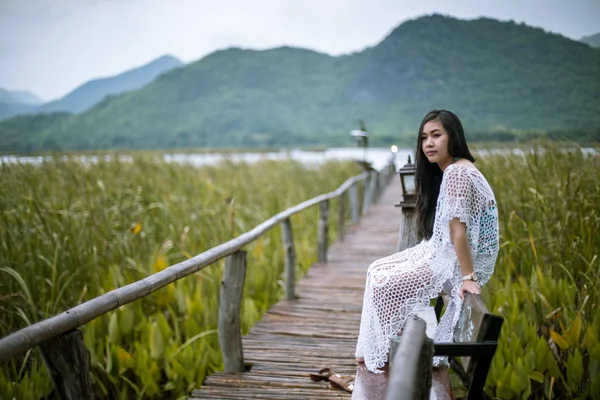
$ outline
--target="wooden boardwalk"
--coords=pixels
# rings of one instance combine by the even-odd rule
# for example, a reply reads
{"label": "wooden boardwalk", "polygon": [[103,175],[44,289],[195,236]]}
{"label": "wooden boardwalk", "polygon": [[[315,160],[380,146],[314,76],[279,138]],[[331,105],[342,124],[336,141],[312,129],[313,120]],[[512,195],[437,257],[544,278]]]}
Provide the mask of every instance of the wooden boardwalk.
{"label": "wooden boardwalk", "polygon": [[[322,368],[327,367],[344,376],[355,375],[357,370],[354,354],[359,325],[366,271],[370,263],[376,259],[391,254],[396,250],[401,212],[400,208],[393,206],[400,200],[401,190],[397,177],[384,191],[377,204],[373,204],[357,225],[348,229],[343,243],[337,242],[329,248],[327,264],[315,264],[298,283],[296,290],[299,299],[292,301],[282,300],[271,308],[243,339],[244,361],[252,364],[251,371],[241,374],[215,373],[207,377],[202,387],[192,392],[192,399],[350,399],[351,395],[343,390],[332,388],[328,382],[312,382],[308,374],[317,372]],[[362,397],[357,392],[357,386],[354,398]],[[377,395],[363,398],[381,398]],[[380,378],[378,385],[385,384]]]}

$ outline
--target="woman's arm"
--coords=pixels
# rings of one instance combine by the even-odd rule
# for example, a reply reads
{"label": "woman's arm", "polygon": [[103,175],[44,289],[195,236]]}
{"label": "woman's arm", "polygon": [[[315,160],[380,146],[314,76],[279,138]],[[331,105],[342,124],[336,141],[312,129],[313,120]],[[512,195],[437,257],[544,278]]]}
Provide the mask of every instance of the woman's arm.
{"label": "woman's arm", "polygon": [[[467,236],[466,231],[466,225],[457,218],[453,218],[450,222],[450,234],[451,240],[454,246],[457,257],[461,270],[463,276],[474,273],[473,262]],[[460,298],[464,300],[464,293],[467,292],[476,294],[480,294],[480,286],[474,280],[467,280],[462,283],[459,293]]]}

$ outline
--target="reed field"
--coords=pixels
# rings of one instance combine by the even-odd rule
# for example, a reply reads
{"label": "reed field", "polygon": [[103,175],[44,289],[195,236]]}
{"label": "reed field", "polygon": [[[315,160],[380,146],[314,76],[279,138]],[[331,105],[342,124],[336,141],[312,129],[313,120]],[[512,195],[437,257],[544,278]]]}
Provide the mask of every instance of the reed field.
{"label": "reed field", "polygon": [[[253,228],[277,213],[319,194],[334,190],[349,177],[363,172],[356,163],[331,161],[315,169],[292,161],[266,161],[253,164],[225,162],[215,166],[196,167],[166,162],[147,156],[127,161],[101,161],[95,164],[85,164],[72,160],[49,162],[38,165],[3,165],[0,174],[0,335],[4,336],[31,323],[49,317],[101,294],[147,276],[209,249]],[[220,368],[222,364],[217,333],[219,291],[223,260],[168,286],[144,299],[122,307],[83,326],[85,341],[91,357],[93,383],[98,399],[185,398],[192,388],[199,386],[208,372]],[[243,332],[247,331],[283,293],[283,254],[280,228],[274,228],[247,248],[248,266],[242,313]],[[0,398],[33,399],[46,398],[53,388],[38,350],[0,368]],[[291,217],[300,275],[316,260],[317,206]],[[330,240],[336,239],[337,201],[332,201]]]}
{"label": "reed field", "polygon": [[578,148],[568,152],[554,145],[546,145],[520,155],[497,155],[481,157],[477,163],[493,188],[499,205],[501,246],[495,274],[484,292],[484,299],[491,312],[505,316],[498,348],[487,381],[487,393],[498,399],[600,399],[600,211],[600,153],[585,156]]}
{"label": "reed field", "polygon": [[[295,162],[268,161],[250,164],[228,162],[199,168],[160,161],[151,157],[136,157],[126,163],[115,159],[87,165],[72,160],[48,162],[38,165],[3,165],[0,171],[0,332],[1,336],[193,256],[251,229],[278,212],[321,193],[336,189],[345,179],[361,172],[352,162],[332,162],[314,169]],[[600,156],[546,144],[523,154],[501,154],[478,157],[477,163],[495,191],[500,212],[501,248],[494,276],[482,293],[489,310],[505,317],[498,349],[488,376],[486,392],[497,399],[600,399]],[[220,279],[222,261],[164,288],[149,297],[120,308],[82,327],[91,357],[93,382],[98,399],[184,398],[212,371],[222,367],[216,330]],[[248,247],[248,268],[242,314],[243,331],[247,331],[282,294],[283,255],[280,229],[274,229]],[[36,349],[0,368],[0,399],[49,399],[53,386]],[[317,206],[292,218],[300,275],[316,260],[316,234]],[[338,205],[334,200],[330,217],[330,239],[334,240]]]}

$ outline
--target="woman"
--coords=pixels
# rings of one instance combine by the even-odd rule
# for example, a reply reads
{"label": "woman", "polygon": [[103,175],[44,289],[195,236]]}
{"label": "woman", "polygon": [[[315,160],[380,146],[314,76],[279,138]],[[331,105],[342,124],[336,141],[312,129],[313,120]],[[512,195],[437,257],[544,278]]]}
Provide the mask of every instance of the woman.
{"label": "woman", "polygon": [[[487,282],[493,273],[499,247],[498,213],[493,192],[483,175],[477,169],[466,142],[461,122],[455,114],[446,110],[433,110],[425,116],[420,126],[416,154],[417,225],[419,233],[423,240],[413,247],[376,261],[368,268],[359,336],[356,351],[357,362],[364,362],[367,369],[377,373],[386,364],[390,336],[398,334],[406,318],[414,313],[417,307],[429,305],[430,299],[437,297],[442,290],[450,295],[451,299],[436,331],[434,341],[439,342],[449,342],[458,319],[465,292],[479,294],[481,286]],[[445,363],[444,359],[436,357],[434,365]]]}

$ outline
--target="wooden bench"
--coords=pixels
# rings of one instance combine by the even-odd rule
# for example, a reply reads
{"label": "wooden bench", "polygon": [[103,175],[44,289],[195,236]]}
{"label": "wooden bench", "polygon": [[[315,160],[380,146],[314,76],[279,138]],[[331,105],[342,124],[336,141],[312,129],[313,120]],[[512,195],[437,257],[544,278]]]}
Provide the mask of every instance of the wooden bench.
{"label": "wooden bench", "polygon": [[[444,394],[436,391],[436,399],[454,399],[453,393],[449,381],[449,370],[440,367],[433,373],[431,365],[431,356],[448,356],[451,368],[459,377],[467,389],[466,400],[489,399],[484,392],[485,383],[498,343],[498,339],[503,321],[502,317],[491,314],[483,303],[480,296],[467,293],[460,314],[459,321],[454,333],[453,343],[435,343],[425,335],[425,322],[418,318],[410,318],[405,325],[403,334],[400,340],[392,339],[390,355],[390,376],[387,394],[387,400],[429,399],[429,393],[436,380],[443,380],[442,385],[447,389]],[[435,311],[439,322],[444,300],[440,295],[436,302]]]}

